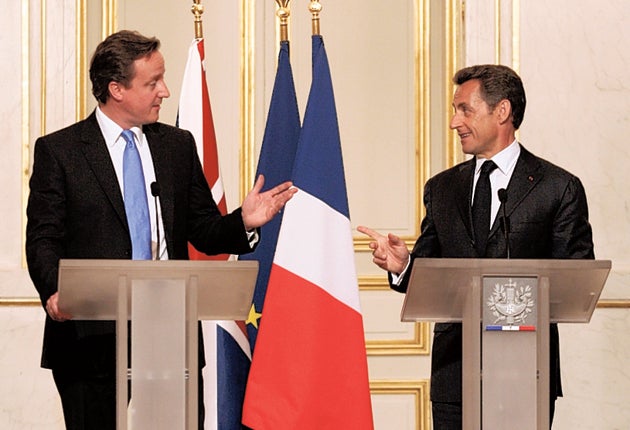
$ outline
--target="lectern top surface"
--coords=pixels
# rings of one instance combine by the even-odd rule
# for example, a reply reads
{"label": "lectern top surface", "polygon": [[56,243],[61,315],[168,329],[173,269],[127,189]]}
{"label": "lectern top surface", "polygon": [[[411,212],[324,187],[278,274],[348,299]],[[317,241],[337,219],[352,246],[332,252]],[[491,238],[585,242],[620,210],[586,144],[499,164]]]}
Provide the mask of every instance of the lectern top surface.
{"label": "lectern top surface", "polygon": [[96,320],[116,320],[118,313],[118,298],[122,291],[126,291],[128,304],[132,286],[135,281],[166,282],[181,282],[188,289],[192,287],[196,288],[198,315],[201,320],[246,320],[250,308],[258,270],[258,261],[194,261],[172,260],[153,261],[147,260],[61,260],[59,267],[59,304],[61,309],[73,315],[73,319]]}
{"label": "lectern top surface", "polygon": [[550,321],[555,322],[588,322],[596,305],[611,268],[611,262],[607,260],[559,260],[555,259],[537,260],[513,259],[463,259],[415,258],[401,316],[402,321],[432,321],[439,322],[462,321],[467,295],[472,293],[474,285],[480,285],[479,280],[483,277],[493,276],[510,277],[529,277],[549,281],[549,299]]}

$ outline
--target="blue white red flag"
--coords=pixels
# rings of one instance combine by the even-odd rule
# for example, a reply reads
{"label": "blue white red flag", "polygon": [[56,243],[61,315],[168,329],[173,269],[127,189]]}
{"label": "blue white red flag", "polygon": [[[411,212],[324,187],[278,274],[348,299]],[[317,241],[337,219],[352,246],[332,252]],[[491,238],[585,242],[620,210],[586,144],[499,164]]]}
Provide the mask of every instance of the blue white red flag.
{"label": "blue white red flag", "polygon": [[286,205],[269,280],[260,330],[249,376],[243,414],[243,424],[257,430],[373,429],[373,425],[362,315],[360,309],[353,245],[336,108],[327,57],[321,36],[313,36],[313,79],[293,171],[293,183],[299,190]]}

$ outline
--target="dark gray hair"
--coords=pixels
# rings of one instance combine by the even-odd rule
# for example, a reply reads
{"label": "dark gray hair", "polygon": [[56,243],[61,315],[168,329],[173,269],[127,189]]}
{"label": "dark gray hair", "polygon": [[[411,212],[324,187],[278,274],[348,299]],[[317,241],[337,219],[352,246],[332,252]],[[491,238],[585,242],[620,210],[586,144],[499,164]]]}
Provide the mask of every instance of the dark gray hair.
{"label": "dark gray hair", "polygon": [[525,92],[521,78],[510,68],[502,65],[490,65],[477,65],[465,68],[458,71],[453,78],[453,84],[460,85],[471,80],[478,80],[480,83],[480,92],[483,99],[489,106],[493,110],[501,100],[506,99],[511,103],[512,113],[512,123],[515,129],[519,128],[523,120],[526,103],[526,99]]}

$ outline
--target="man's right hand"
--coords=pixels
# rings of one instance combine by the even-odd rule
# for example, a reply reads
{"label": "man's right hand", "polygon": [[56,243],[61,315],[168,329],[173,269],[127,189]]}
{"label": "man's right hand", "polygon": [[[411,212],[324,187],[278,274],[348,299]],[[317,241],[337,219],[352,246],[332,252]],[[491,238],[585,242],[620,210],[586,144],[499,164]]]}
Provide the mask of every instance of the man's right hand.
{"label": "man's right hand", "polygon": [[46,303],[46,310],[51,319],[55,321],[62,322],[68,320],[72,318],[72,316],[60,310],[58,306],[58,292],[49,297]]}
{"label": "man's right hand", "polygon": [[410,253],[404,241],[399,237],[391,233],[385,236],[365,226],[358,226],[356,230],[370,237],[373,241],[369,243],[369,247],[372,251],[373,261],[377,266],[389,272],[399,275],[406,266],[409,260]]}

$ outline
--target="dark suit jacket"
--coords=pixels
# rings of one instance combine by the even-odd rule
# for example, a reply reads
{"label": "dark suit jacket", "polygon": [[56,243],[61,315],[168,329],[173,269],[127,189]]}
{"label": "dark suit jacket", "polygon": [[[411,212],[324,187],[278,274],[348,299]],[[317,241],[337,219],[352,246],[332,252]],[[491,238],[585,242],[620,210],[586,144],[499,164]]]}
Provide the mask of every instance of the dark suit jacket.
{"label": "dark suit jacket", "polygon": [[[594,253],[585,192],[579,179],[568,172],[532,154],[521,146],[521,153],[507,188],[506,214],[510,223],[510,257],[520,259],[594,259]],[[430,179],[425,186],[424,197],[426,215],[421,224],[421,234],[411,253],[411,258],[482,258],[475,251],[471,212],[472,190],[475,160],[471,159],[445,171]],[[432,358],[431,397],[434,402],[461,402],[461,324],[435,324]],[[562,394],[560,379],[558,333],[557,327],[554,323],[551,328],[550,373],[552,400]],[[486,258],[505,258],[507,248],[504,234],[500,226],[500,216],[497,216],[489,235],[486,254]],[[400,284],[391,287],[402,292],[406,291],[410,274],[409,270]]]}
{"label": "dark suit jacket", "polygon": [[[64,129],[38,139],[35,144],[33,173],[30,182],[30,193],[27,210],[26,254],[30,276],[39,293],[43,307],[57,289],[58,263],[61,258],[74,259],[131,259],[131,244],[122,195],[111,159],[94,112],[88,118]],[[239,209],[224,217],[220,215],[204,176],[192,135],[187,131],[159,123],[143,126],[152,155],[156,178],[160,186],[160,202],[166,242],[170,259],[188,259],[188,240],[199,250],[208,254],[227,253],[239,254],[251,251]],[[70,321],[59,323],[47,317],[45,325],[42,366],[51,369],[97,372],[99,366],[115,366],[114,342],[115,326],[113,322]]]}

